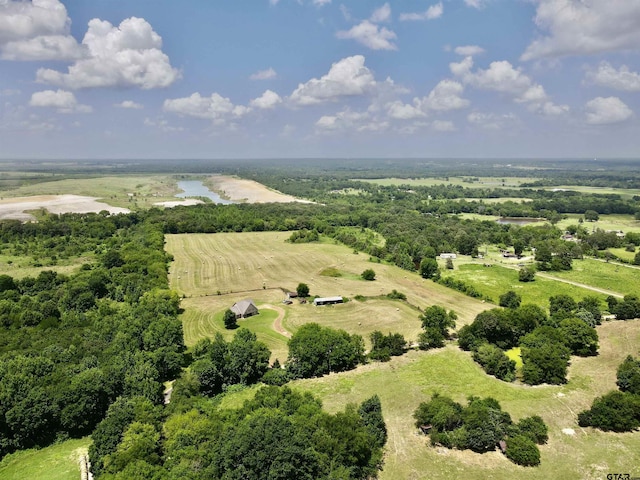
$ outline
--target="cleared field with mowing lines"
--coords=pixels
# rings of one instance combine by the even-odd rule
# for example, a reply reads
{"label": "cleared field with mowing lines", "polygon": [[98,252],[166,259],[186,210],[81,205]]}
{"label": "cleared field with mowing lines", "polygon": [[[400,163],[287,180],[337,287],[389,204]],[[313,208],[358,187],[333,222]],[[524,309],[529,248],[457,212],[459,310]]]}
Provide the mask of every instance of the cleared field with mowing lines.
{"label": "cleared field with mowing lines", "polygon": [[[637,475],[640,462],[640,435],[636,433],[615,434],[580,428],[576,420],[577,413],[590,406],[593,398],[615,388],[615,370],[627,354],[636,354],[640,348],[640,326],[638,321],[608,322],[598,327],[601,349],[598,357],[572,358],[568,384],[561,386],[529,386],[505,383],[485,374],[469,355],[452,345],[434,351],[424,352],[412,351],[387,363],[372,363],[351,371],[319,378],[293,382],[292,388],[312,392],[323,400],[323,405],[331,412],[342,410],[347,403],[360,402],[376,393],[380,397],[389,434],[381,480],[412,479],[512,479],[604,479],[609,472],[627,472]],[[515,421],[525,416],[541,415],[549,427],[549,442],[541,447],[542,463],[540,467],[528,468],[516,466],[499,453],[477,454],[470,451],[459,451],[431,447],[427,437],[419,434],[413,425],[412,413],[420,402],[428,400],[433,392],[451,395],[456,401],[465,402],[468,395],[491,396],[498,400]],[[257,387],[224,397],[221,407],[238,407],[255,392]],[[574,435],[563,433],[562,429],[574,429]]]}
{"label": "cleared field with mowing lines", "polygon": [[[282,288],[294,290],[300,281],[309,284],[311,295],[326,296],[342,295],[352,299],[355,295],[376,296],[388,293],[395,289],[406,294],[408,302],[421,308],[436,304],[455,310],[459,317],[459,325],[471,322],[479,312],[486,309],[487,305],[447,288],[423,279],[416,273],[407,272],[394,266],[370,262],[367,255],[354,253],[347,247],[331,243],[290,244],[284,241],[290,236],[290,232],[251,232],[245,233],[191,234],[166,235],[166,250],[175,257],[170,269],[170,287],[188,297],[222,294],[228,296],[225,305],[229,306],[241,299],[258,295],[264,289]],[[376,271],[376,280],[371,282],[359,279],[359,275],[368,267]],[[333,267],[342,273],[343,277],[329,277],[319,274],[328,267]],[[292,314],[292,328],[296,326],[295,316]],[[396,309],[401,307],[394,302],[390,302]],[[362,320],[354,318],[355,325]],[[289,319],[288,315],[285,319],[285,327]],[[329,316],[331,309],[325,309]]]}
{"label": "cleared field with mowing lines", "polygon": [[[287,357],[288,351],[287,344],[288,338],[272,329],[274,322],[280,311],[284,317],[282,324],[286,331],[293,333],[303,324],[312,322],[362,335],[368,348],[370,348],[369,334],[375,330],[379,330],[385,333],[391,332],[403,334],[408,341],[415,342],[421,330],[421,323],[418,317],[419,312],[404,302],[381,299],[369,299],[365,301],[351,301],[345,304],[330,306],[316,307],[311,304],[300,304],[296,301],[291,305],[278,304],[282,298],[282,292],[278,290],[259,292],[252,296],[260,311],[259,315],[237,321],[239,325],[255,332],[259,340],[263,341],[272,351],[272,361],[278,358],[282,363]],[[229,341],[233,336],[235,331],[225,329],[222,318],[224,311],[237,301],[229,295],[187,298],[181,303],[185,311],[182,317],[186,346],[192,346],[201,338],[212,338],[218,331]]]}

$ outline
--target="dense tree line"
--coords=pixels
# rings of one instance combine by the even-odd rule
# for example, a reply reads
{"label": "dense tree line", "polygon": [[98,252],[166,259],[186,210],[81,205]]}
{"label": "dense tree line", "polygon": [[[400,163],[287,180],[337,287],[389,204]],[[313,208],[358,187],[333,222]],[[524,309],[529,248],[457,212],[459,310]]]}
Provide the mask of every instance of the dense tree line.
{"label": "dense tree line", "polygon": [[179,302],[178,296],[167,290],[167,264],[169,259],[163,251],[163,236],[161,230],[135,216],[78,215],[67,214],[59,216],[51,215],[41,222],[32,224],[0,223],[3,241],[16,245],[43,244],[70,236],[97,251],[96,261],[84,264],[78,273],[67,276],[44,270],[36,277],[14,279],[6,275],[0,276],[0,456],[17,449],[47,444],[55,439],[89,434],[102,419],[110,406],[118,397],[143,397],[153,404],[162,402],[162,382],[175,376],[182,368],[184,347],[181,324],[177,317]]}
{"label": "dense tree line", "polygon": [[375,478],[382,465],[382,450],[387,436],[379,399],[375,396],[358,405],[348,405],[344,411],[332,415],[323,411],[319,400],[308,393],[298,393],[286,387],[263,387],[240,408],[229,410],[215,410],[202,401],[182,403],[176,398],[169,416],[163,417],[153,405],[141,398],[121,398],[111,405],[104,420],[97,427],[90,450],[92,461],[99,478],[107,480],[156,479],[208,479],[213,478],[236,479],[363,479]]}

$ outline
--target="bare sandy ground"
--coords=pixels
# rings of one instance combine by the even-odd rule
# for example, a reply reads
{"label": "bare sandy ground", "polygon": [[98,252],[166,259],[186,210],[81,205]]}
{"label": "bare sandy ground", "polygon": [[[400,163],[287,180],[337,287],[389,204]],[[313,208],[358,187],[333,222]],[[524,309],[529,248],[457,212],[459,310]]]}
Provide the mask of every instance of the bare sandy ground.
{"label": "bare sandy ground", "polygon": [[105,210],[112,214],[123,213],[131,213],[127,208],[114,207],[105,203],[97,201],[98,198],[66,194],[68,195],[47,195],[24,197],[19,197],[0,200],[0,220],[5,219],[15,219],[25,221],[34,220],[33,216],[25,212],[31,210],[37,210],[43,208],[52,213],[58,214],[63,213],[80,213],[99,212]]}
{"label": "bare sandy ground", "polygon": [[178,206],[190,206],[204,203],[203,201],[196,199],[184,199],[186,200],[174,201],[157,202],[153,205],[162,206],[168,208],[172,208]]}
{"label": "bare sandy ground", "polygon": [[217,191],[229,199],[236,202],[257,203],[287,203],[291,202],[314,203],[309,201],[299,199],[290,195],[286,195],[277,191],[269,189],[264,185],[254,181],[250,180],[219,175],[215,175],[208,178],[207,183],[212,185],[212,189]]}

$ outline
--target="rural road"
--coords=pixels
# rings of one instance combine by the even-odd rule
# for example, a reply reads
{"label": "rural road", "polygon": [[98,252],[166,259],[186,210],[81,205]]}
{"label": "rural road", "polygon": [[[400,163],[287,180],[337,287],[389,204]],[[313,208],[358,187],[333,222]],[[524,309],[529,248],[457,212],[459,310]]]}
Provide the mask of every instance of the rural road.
{"label": "rural road", "polygon": [[291,333],[286,330],[282,325],[282,321],[285,315],[284,309],[269,304],[265,304],[260,307],[270,309],[276,311],[278,315],[273,324],[273,329],[280,334],[288,338],[291,338]]}

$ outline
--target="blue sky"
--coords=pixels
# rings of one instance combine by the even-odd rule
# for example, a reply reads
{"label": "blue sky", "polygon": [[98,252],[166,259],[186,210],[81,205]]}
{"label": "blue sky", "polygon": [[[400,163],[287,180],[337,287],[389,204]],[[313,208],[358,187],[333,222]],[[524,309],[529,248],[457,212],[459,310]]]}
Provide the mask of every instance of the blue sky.
{"label": "blue sky", "polygon": [[640,151],[640,0],[443,0],[439,1],[277,0],[0,0],[0,158],[241,158],[312,157],[639,157]]}

